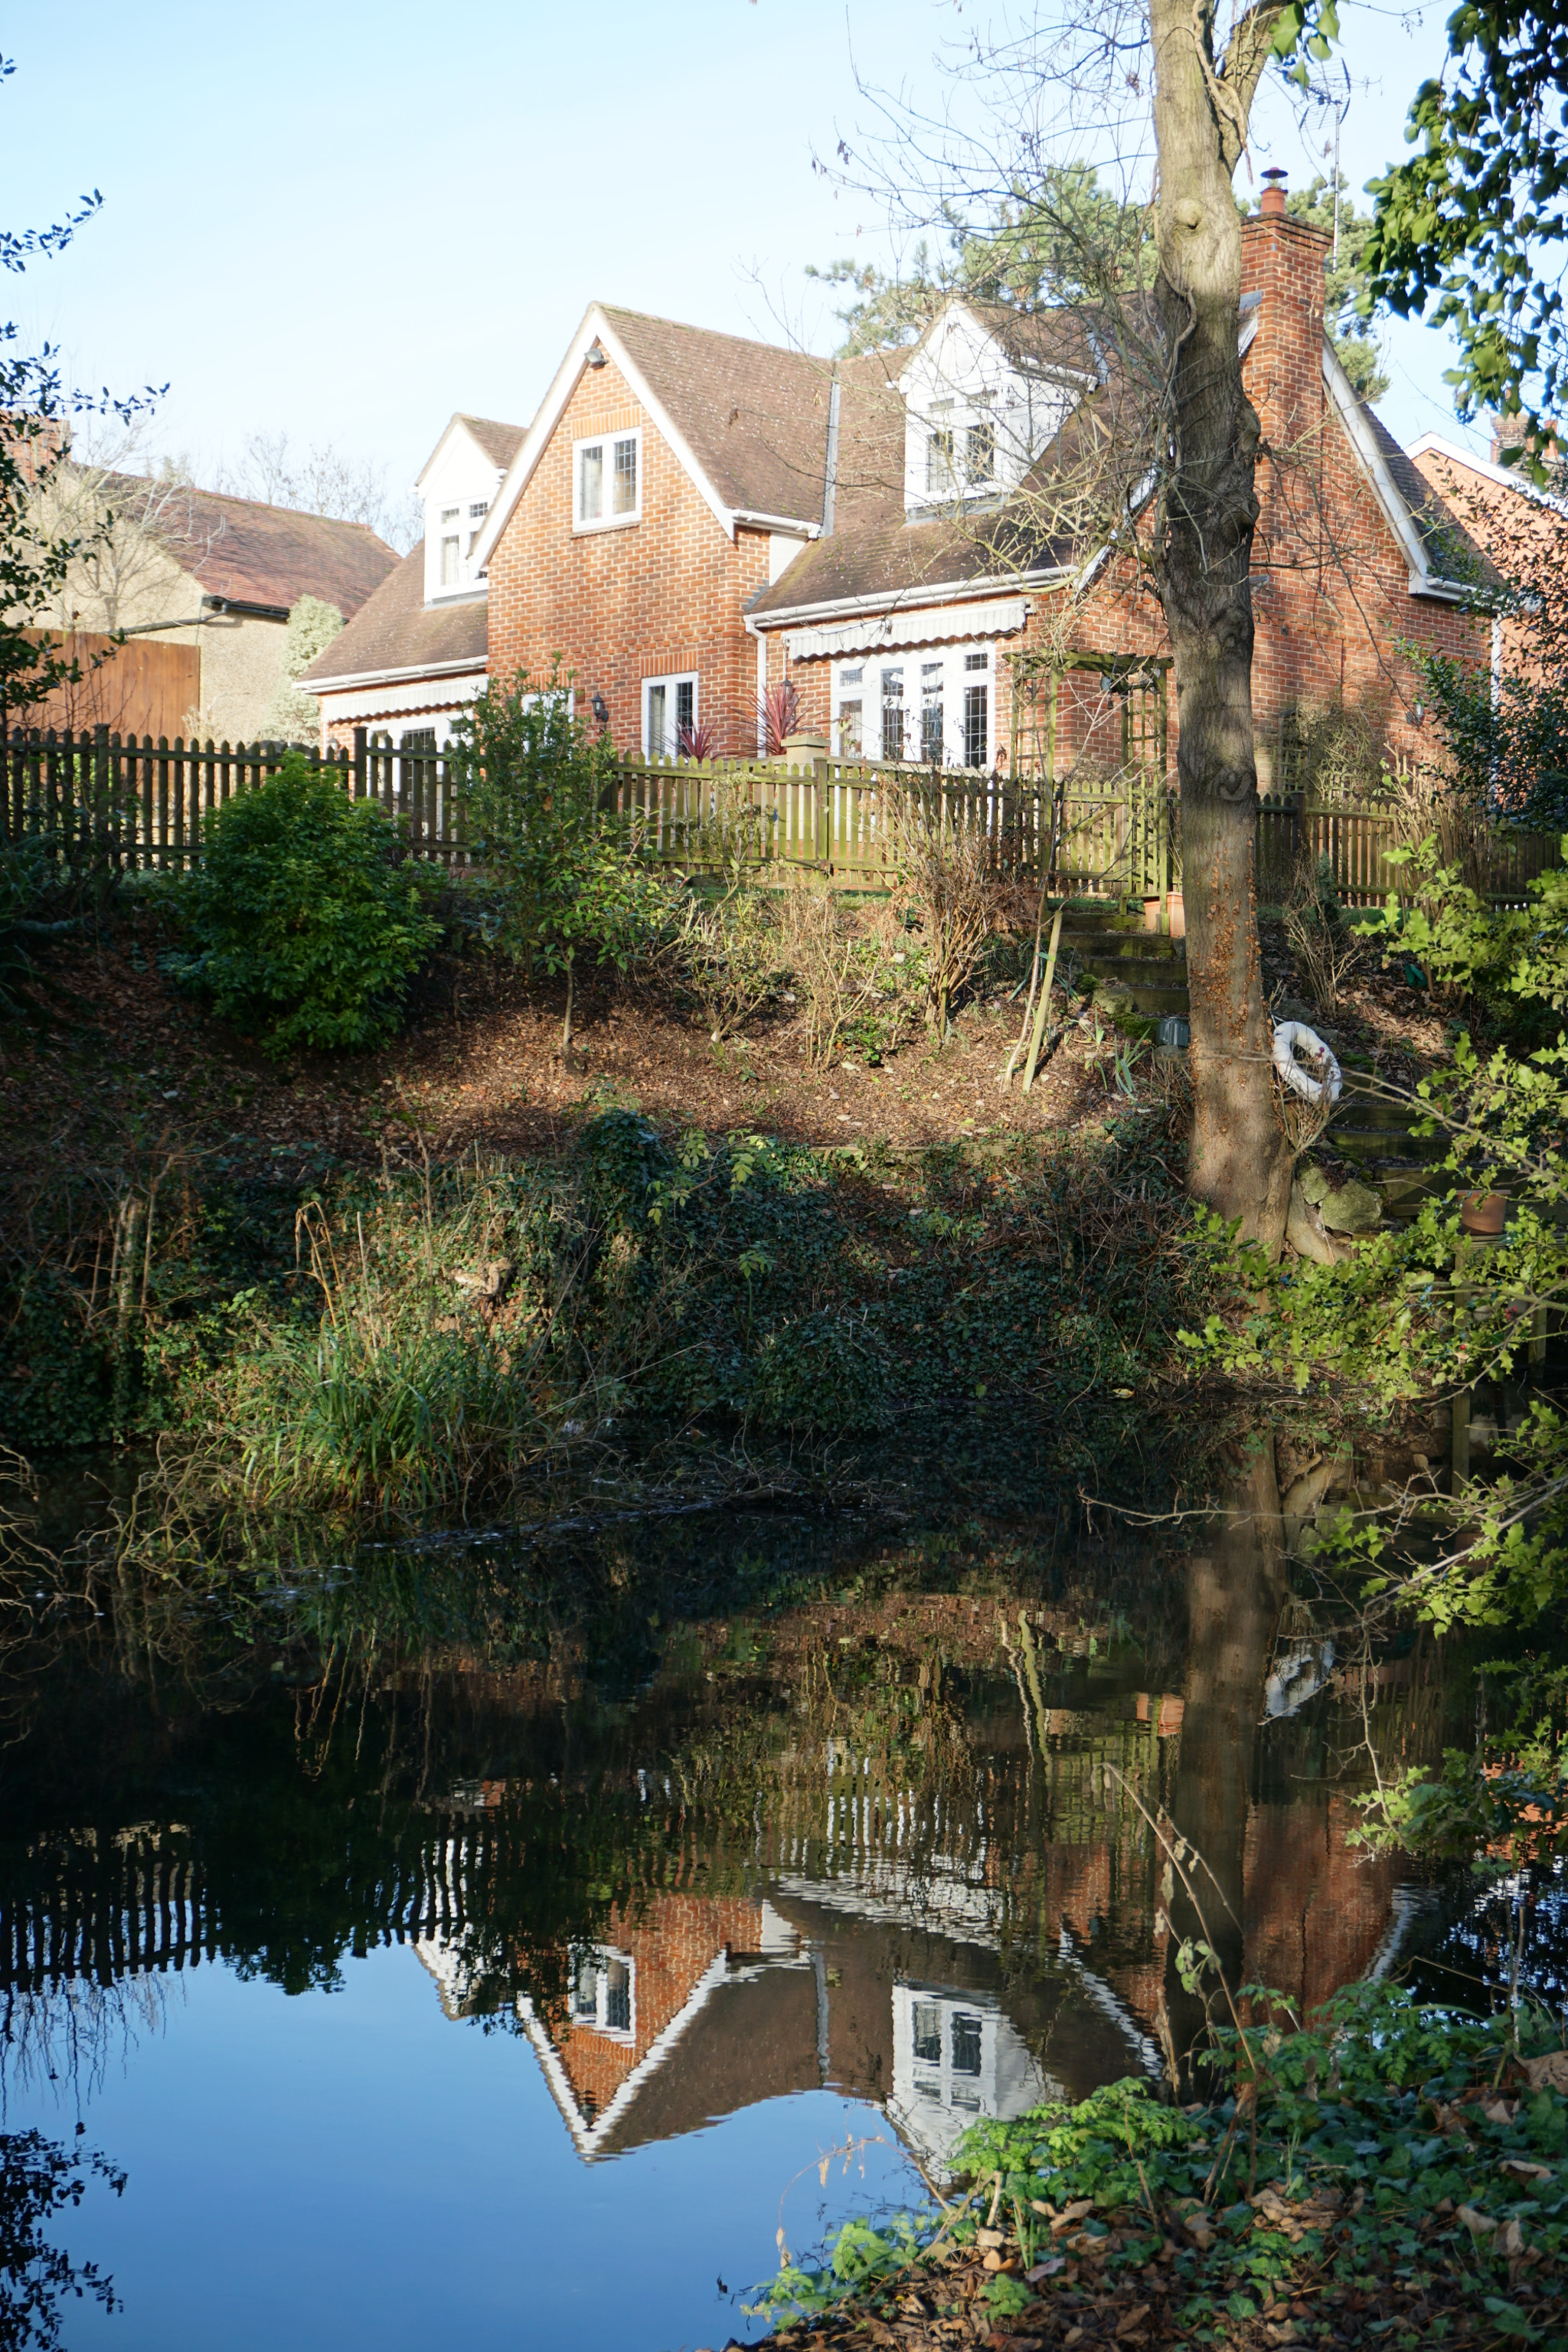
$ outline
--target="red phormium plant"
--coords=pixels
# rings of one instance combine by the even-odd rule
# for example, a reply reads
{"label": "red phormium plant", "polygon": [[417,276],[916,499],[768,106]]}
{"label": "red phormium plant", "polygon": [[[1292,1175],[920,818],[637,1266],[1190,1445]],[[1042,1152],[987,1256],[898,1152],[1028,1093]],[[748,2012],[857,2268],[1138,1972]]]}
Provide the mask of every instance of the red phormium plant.
{"label": "red phormium plant", "polygon": [[787,737],[797,730],[799,720],[799,697],[794,683],[786,680],[768,688],[759,698],[759,717],[765,728],[765,746],[768,756],[783,755]]}
{"label": "red phormium plant", "polygon": [[682,724],[677,730],[677,749],[679,756],[697,761],[708,762],[715,757],[717,745],[716,730],[709,723],[704,721],[698,724]]}

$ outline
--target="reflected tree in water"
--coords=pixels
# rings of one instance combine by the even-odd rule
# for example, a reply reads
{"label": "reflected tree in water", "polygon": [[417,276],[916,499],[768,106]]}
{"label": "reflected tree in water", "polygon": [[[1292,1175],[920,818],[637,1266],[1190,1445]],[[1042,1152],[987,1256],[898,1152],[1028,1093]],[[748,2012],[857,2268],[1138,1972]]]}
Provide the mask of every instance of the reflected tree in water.
{"label": "reflected tree in water", "polygon": [[35,2129],[13,2134],[0,2133],[0,2352],[21,2352],[27,2347],[53,2347],[62,2345],[62,2305],[90,2296],[110,2312],[121,2307],[110,2279],[93,2262],[78,2263],[45,2233],[56,2216],[79,2206],[93,2176],[103,2179],[119,2196],[128,2178],[100,2153],[52,2140]]}
{"label": "reflected tree in water", "polygon": [[[1185,1871],[1169,1874],[1164,1890],[1175,1946],[1189,1940],[1210,1947],[1226,1985],[1234,1990],[1243,1981],[1247,1836],[1255,1759],[1268,1675],[1288,1591],[1283,1526],[1272,1435],[1265,1437],[1208,1538],[1194,1549],[1187,1566],[1188,1641],[1180,1761],[1171,1807],[1173,1829],[1192,1853]],[[1226,2006],[1221,1988],[1190,1992],[1173,1961],[1164,1992],[1171,2042],[1183,2067]]]}

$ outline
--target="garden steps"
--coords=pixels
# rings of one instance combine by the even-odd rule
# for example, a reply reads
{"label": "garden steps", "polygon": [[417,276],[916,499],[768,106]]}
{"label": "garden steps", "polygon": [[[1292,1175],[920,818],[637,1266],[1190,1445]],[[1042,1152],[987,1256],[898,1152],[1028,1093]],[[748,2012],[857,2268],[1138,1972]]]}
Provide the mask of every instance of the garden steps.
{"label": "garden steps", "polygon": [[1092,976],[1098,993],[1130,1000],[1131,1011],[1148,1019],[1172,1015],[1186,1018],[1189,1012],[1184,941],[1147,929],[1141,916],[1099,915],[1079,911],[1067,914],[1058,948],[1059,967],[1075,975]]}

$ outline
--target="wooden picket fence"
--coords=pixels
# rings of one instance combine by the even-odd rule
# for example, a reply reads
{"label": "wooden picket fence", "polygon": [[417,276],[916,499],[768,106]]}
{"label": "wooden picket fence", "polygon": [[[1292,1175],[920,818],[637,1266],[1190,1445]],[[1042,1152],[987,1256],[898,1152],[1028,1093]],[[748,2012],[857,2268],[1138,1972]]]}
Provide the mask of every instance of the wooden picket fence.
{"label": "wooden picket fence", "polygon": [[[682,872],[813,870],[845,890],[885,890],[899,867],[899,814],[913,808],[928,827],[981,837],[993,872],[1008,880],[1037,877],[1056,839],[1054,880],[1076,895],[1111,900],[1157,900],[1181,883],[1163,781],[1143,770],[1052,785],[1042,779],[819,758],[805,765],[776,759],[697,762],[626,759],[618,766],[615,803],[639,854]],[[287,747],[125,738],[100,728],[89,733],[17,731],[0,742],[0,815],[7,840],[39,839],[59,855],[129,869],[179,869],[196,862],[214,814],[276,772]],[[1261,800],[1258,823],[1258,892],[1265,903],[1285,898],[1300,849],[1330,857],[1342,903],[1376,905],[1402,887],[1392,814],[1370,803],[1319,807],[1272,795]],[[358,801],[374,801],[385,811],[411,855],[462,867],[474,861],[463,797],[440,752],[396,748],[357,730],[352,750],[307,752],[309,762]],[[1523,902],[1528,882],[1562,861],[1558,839],[1500,829],[1481,851],[1481,882],[1499,903]]]}
{"label": "wooden picket fence", "polygon": [[[1258,893],[1263,903],[1281,903],[1289,894],[1297,862],[1303,851],[1314,861],[1328,856],[1341,903],[1349,907],[1380,906],[1392,895],[1410,897],[1408,871],[1391,860],[1400,843],[1394,818],[1386,807],[1364,802],[1314,805],[1291,797],[1267,795],[1260,799],[1257,839]],[[1530,882],[1562,865],[1561,838],[1497,826],[1484,839],[1475,852],[1473,887],[1498,905],[1525,905]]]}

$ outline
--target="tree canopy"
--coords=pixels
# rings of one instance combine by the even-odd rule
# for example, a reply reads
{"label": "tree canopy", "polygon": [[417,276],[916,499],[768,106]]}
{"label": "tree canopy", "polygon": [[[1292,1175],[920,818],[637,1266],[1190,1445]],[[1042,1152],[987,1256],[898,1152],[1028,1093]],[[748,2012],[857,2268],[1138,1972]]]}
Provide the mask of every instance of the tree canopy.
{"label": "tree canopy", "polygon": [[1563,245],[1568,228],[1568,22],[1552,8],[1507,0],[1466,1],[1447,20],[1447,55],[1439,76],[1422,84],[1410,109],[1405,136],[1419,151],[1368,186],[1374,198],[1373,225],[1365,250],[1368,282],[1362,307],[1381,299],[1403,315],[1422,315],[1436,294],[1430,322],[1453,328],[1459,346],[1459,366],[1447,373],[1461,416],[1482,407],[1528,417],[1531,430],[1517,445],[1521,464],[1542,477],[1541,423],[1554,415],[1568,388],[1568,332],[1563,305]]}
{"label": "tree canopy", "polygon": [[1148,286],[1153,274],[1149,207],[1125,205],[1103,185],[1091,165],[1076,163],[1047,168],[1034,187],[1018,179],[979,224],[951,204],[944,208],[945,246],[933,249],[924,237],[910,250],[907,268],[893,271],[841,258],[825,269],[808,266],[806,275],[850,295],[837,313],[847,331],[838,355],[848,356],[914,341],[950,297],[960,295],[1026,311],[1055,304],[1101,299],[1117,290]]}
{"label": "tree canopy", "polygon": [[[807,268],[806,275],[849,296],[837,314],[847,330],[837,355],[845,357],[915,341],[949,297],[961,294],[1027,312],[1049,305],[1101,299],[1152,283],[1154,254],[1151,207],[1124,204],[1101,184],[1092,166],[1077,163],[1049,169],[1037,190],[1020,184],[981,226],[950,208],[945,251],[922,238],[910,252],[907,268],[894,271],[842,258],[826,268]],[[1366,249],[1373,216],[1358,210],[1342,172],[1338,174],[1337,252],[1328,260],[1325,317],[1328,333],[1360,398],[1375,402],[1389,389],[1378,344],[1365,325]],[[1320,173],[1306,191],[1291,191],[1286,201],[1290,215],[1333,234],[1336,227],[1335,184]]]}
{"label": "tree canopy", "polygon": [[[8,714],[42,699],[58,684],[79,681],[79,666],[49,638],[34,634],[31,625],[59,594],[72,560],[83,550],[83,531],[61,525],[44,491],[58,473],[69,448],[69,418],[74,412],[116,413],[126,422],[155,395],[119,400],[105,392],[99,399],[64,391],[55,352],[47,342],[35,353],[19,350],[16,323],[0,322],[0,731],[10,724]],[[56,257],[101,206],[101,195],[94,190],[60,220],[38,231],[0,229],[0,268],[22,274],[32,258]],[[14,61],[0,58],[0,83],[14,72]],[[113,518],[105,514],[94,527],[106,530]]]}

